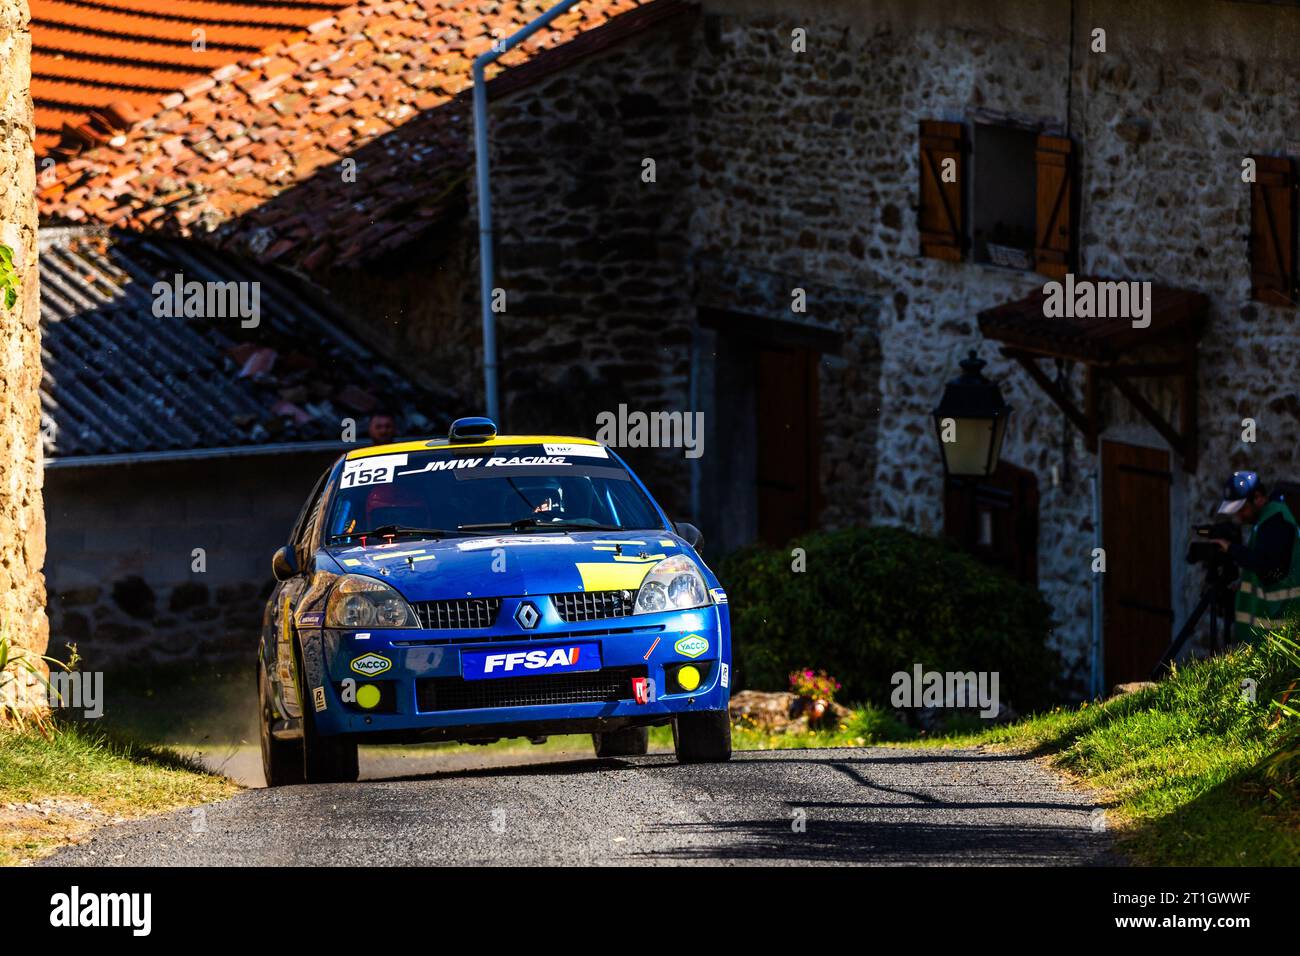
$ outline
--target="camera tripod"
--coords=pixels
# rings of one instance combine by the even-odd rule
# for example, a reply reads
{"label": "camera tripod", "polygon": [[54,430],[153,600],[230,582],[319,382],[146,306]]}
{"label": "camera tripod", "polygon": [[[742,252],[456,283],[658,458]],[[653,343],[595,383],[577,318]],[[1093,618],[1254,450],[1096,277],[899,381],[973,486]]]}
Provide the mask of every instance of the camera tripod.
{"label": "camera tripod", "polygon": [[1210,633],[1216,651],[1226,647],[1230,641],[1234,615],[1235,594],[1230,586],[1237,576],[1236,567],[1228,562],[1215,562],[1207,569],[1205,583],[1197,603],[1186,621],[1174,638],[1151,673],[1150,680],[1158,680],[1169,667],[1193,633],[1206,611],[1210,611]]}

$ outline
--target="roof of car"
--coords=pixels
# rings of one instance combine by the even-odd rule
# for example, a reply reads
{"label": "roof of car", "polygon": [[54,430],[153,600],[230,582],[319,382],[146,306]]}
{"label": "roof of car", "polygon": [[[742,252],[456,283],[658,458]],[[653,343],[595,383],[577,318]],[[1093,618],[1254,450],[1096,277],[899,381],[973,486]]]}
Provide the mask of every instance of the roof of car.
{"label": "roof of car", "polygon": [[450,443],[445,437],[401,442],[383,445],[369,446],[351,451],[345,456],[348,461],[376,455],[423,451],[444,448],[456,449],[538,444],[576,444],[588,446],[601,445],[598,441],[580,437],[545,435],[500,435],[481,441],[465,441]]}

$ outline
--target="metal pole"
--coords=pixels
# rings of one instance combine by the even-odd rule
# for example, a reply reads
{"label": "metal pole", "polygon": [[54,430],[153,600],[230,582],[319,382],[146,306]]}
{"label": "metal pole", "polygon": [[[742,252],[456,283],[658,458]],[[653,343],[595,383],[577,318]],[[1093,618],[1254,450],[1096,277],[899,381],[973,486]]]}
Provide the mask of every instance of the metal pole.
{"label": "metal pole", "polygon": [[[1102,574],[1092,571],[1091,623],[1090,697],[1095,700],[1103,694],[1102,681]],[[1092,497],[1092,515],[1094,530],[1094,549],[1102,548],[1102,538],[1100,492],[1098,476],[1095,471],[1090,478]]]}
{"label": "metal pole", "polygon": [[506,40],[494,42],[492,48],[475,59],[472,66],[476,173],[480,247],[480,284],[486,416],[499,424],[498,381],[495,323],[492,302],[494,277],[493,232],[490,186],[488,118],[485,68],[504,54],[577,4],[580,0],[561,0],[557,4],[530,22]]}

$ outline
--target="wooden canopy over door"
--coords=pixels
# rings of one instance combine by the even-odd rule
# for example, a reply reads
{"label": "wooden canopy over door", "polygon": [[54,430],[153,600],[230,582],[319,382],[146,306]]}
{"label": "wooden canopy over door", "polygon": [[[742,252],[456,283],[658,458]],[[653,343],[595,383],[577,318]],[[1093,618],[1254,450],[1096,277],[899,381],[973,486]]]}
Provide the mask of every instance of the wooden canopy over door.
{"label": "wooden canopy over door", "polygon": [[[1184,471],[1195,472],[1197,463],[1197,345],[1206,324],[1209,300],[1205,294],[1152,285],[1148,326],[1135,328],[1130,318],[1048,318],[1044,316],[1046,292],[1039,289],[1022,299],[981,311],[977,317],[983,337],[1002,344],[1001,353],[1019,364],[1084,435],[1087,450],[1095,452],[1102,427],[1100,394],[1103,384],[1110,384],[1181,455]],[[1083,363],[1085,370],[1085,392],[1081,405],[1064,393],[1038,362],[1047,358]],[[1178,391],[1178,422],[1167,420],[1136,386],[1135,381],[1148,378],[1171,379]],[[1156,346],[1171,354],[1158,361],[1131,360],[1134,352]],[[1080,277],[1079,281],[1095,283],[1113,281],[1096,277]]]}
{"label": "wooden canopy over door", "polygon": [[1166,451],[1107,441],[1102,441],[1102,517],[1106,570],[1104,574],[1103,628],[1105,681],[1110,685],[1147,679],[1171,641],[1173,624],[1170,535],[1170,454]]}

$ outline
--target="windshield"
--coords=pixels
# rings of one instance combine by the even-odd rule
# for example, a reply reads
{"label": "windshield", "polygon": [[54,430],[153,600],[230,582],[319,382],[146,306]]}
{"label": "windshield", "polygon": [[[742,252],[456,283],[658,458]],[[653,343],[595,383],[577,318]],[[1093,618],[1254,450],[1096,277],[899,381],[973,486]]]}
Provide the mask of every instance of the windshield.
{"label": "windshield", "polygon": [[601,445],[549,444],[468,448],[440,448],[417,452],[369,456],[346,462],[330,511],[325,540],[334,541],[370,533],[399,534],[405,531],[436,531],[446,535],[486,533],[497,530],[663,529],[663,523],[647,496],[638,488],[627,471]]}

